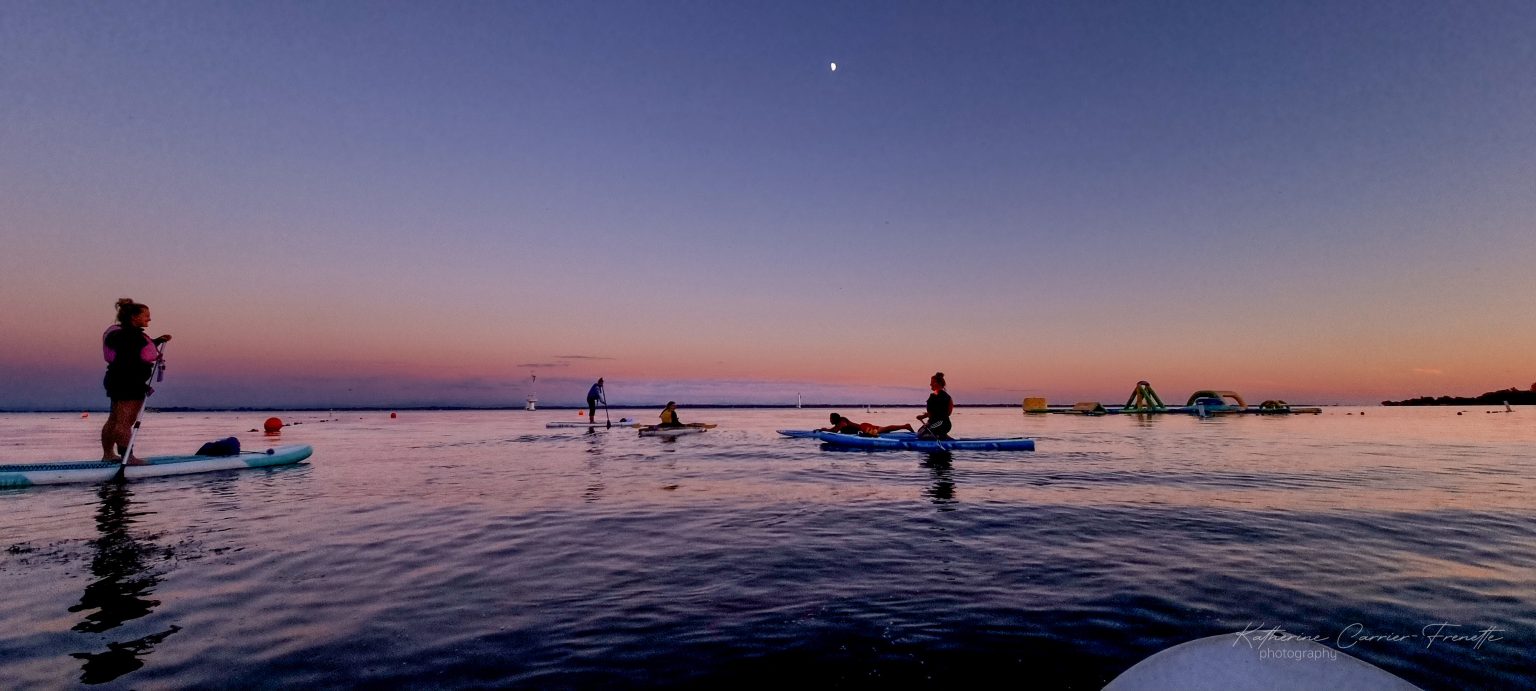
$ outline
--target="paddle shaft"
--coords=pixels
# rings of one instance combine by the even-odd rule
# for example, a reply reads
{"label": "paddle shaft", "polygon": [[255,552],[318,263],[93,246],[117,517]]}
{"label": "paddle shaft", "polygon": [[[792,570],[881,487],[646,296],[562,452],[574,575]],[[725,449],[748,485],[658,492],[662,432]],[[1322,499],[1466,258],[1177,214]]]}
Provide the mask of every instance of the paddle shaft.
{"label": "paddle shaft", "polygon": [[[136,414],[135,419],[131,427],[130,439],[122,454],[121,461],[117,475],[120,479],[123,474],[123,470],[131,458],[141,424],[144,412],[147,407],[147,393],[145,404],[140,406]],[[149,377],[146,382],[147,386],[155,382],[163,369],[164,365],[163,353],[166,343],[158,343],[156,347],[158,356],[153,365]]]}

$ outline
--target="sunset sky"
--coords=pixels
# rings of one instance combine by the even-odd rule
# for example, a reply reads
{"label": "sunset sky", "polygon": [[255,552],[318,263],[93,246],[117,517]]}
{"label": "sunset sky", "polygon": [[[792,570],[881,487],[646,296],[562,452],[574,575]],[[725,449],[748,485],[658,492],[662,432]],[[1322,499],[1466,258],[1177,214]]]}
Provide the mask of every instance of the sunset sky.
{"label": "sunset sky", "polygon": [[601,375],[615,405],[738,403],[921,403],[930,373],[945,370],[958,403],[1123,401],[1140,378],[1179,403],[1195,388],[1236,389],[1252,401],[1356,402],[1531,386],[1536,366],[1536,2],[471,2],[0,2],[0,409],[104,408],[99,339],[120,296],[151,305],[154,334],[173,333],[168,372],[151,405],[220,407],[521,405],[533,373],[544,404],[575,404]]}

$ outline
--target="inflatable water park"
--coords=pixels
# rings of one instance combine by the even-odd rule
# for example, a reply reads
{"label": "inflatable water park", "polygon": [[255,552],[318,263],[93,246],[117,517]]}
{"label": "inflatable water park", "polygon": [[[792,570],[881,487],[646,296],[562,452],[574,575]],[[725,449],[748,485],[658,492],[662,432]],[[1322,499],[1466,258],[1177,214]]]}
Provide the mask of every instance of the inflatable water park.
{"label": "inflatable water park", "polygon": [[1293,406],[1282,400],[1274,399],[1264,401],[1257,405],[1251,405],[1238,393],[1228,390],[1203,389],[1193,392],[1182,406],[1167,405],[1146,380],[1138,382],[1125,404],[1118,406],[1106,406],[1096,401],[1085,401],[1066,406],[1051,406],[1045,398],[1032,397],[1022,400],[1025,414],[1071,414],[1093,416],[1121,414],[1149,415],[1158,414],[1184,414],[1206,417],[1225,415],[1266,415],[1321,414],[1321,407]]}

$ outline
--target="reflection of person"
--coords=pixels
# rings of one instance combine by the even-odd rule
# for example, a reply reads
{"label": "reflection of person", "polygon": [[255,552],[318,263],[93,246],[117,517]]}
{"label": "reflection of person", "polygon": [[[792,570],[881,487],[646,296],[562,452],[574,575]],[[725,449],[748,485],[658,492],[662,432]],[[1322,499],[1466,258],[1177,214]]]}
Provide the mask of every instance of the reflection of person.
{"label": "reflection of person", "polygon": [[946,384],[943,372],[936,372],[929,381],[933,393],[927,399],[925,412],[916,416],[918,420],[926,420],[917,433],[920,439],[930,439],[949,440],[949,432],[952,428],[951,415],[954,408],[954,401],[946,390]]}
{"label": "reflection of person", "polygon": [[837,413],[830,413],[831,427],[821,428],[817,431],[824,431],[872,437],[878,436],[884,433],[902,430],[913,432],[913,428],[910,424],[883,426],[877,426],[870,423],[857,423]]}
{"label": "reflection of person", "polygon": [[155,562],[168,557],[168,553],[153,542],[151,536],[139,537],[133,528],[143,510],[132,505],[130,484],[106,482],[97,491],[102,503],[95,514],[99,537],[91,542],[93,553],[90,564],[91,582],[86,585],[78,604],[70,608],[70,612],[83,612],[83,619],[70,628],[77,632],[103,635],[106,650],[99,652],[77,652],[70,655],[83,662],[80,680],[87,686],[110,682],[143,666],[143,659],[163,640],[181,630],[180,626],[170,625],[167,630],[125,641],[112,641],[107,633],[114,630],[135,632],[124,637],[142,634],[142,627],[120,628],[129,622],[151,615],[160,602],[152,597],[161,579]]}
{"label": "reflection of person", "polygon": [[658,427],[680,427],[684,426],[680,421],[677,414],[675,401],[669,401],[664,409],[660,414],[661,423]]}
{"label": "reflection of person", "polygon": [[586,399],[588,407],[588,420],[595,420],[595,410],[598,404],[601,403],[606,406],[606,402],[604,384],[604,380],[600,377],[594,385],[589,389]]}
{"label": "reflection of person", "polygon": [[[151,391],[149,380],[153,372],[153,364],[160,356],[158,346],[172,339],[169,334],[150,339],[144,330],[151,322],[151,313],[149,307],[124,297],[117,301],[117,323],[109,327],[103,335],[103,354],[107,364],[104,386],[111,401],[110,413],[101,433],[103,461],[121,461],[120,449],[126,449],[132,433],[132,426],[140,414],[146,397]],[[137,463],[138,458],[130,458],[126,462]]]}

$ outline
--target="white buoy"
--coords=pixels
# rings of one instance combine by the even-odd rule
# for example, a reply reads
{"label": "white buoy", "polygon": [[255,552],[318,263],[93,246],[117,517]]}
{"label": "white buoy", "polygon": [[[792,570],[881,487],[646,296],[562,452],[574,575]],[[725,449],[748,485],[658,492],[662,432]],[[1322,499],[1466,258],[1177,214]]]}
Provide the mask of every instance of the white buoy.
{"label": "white buoy", "polygon": [[829,63],[830,71],[835,72],[837,71],[837,63],[833,62]]}

